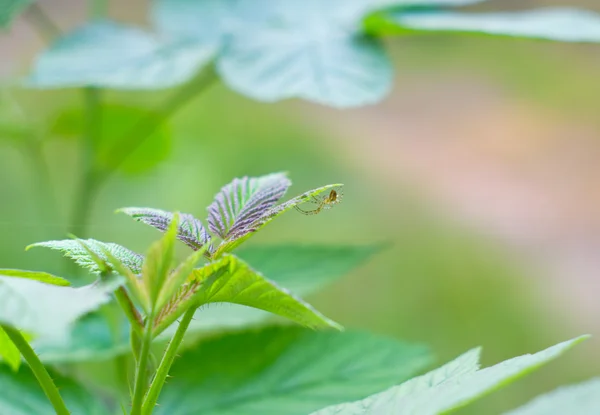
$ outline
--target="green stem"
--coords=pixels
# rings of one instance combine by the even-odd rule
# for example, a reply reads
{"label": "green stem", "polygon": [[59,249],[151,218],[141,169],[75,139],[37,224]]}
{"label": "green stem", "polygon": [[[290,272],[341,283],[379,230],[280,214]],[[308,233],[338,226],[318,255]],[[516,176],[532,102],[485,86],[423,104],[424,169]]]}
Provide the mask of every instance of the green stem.
{"label": "green stem", "polygon": [[28,364],[39,383],[55,410],[57,415],[71,415],[65,404],[57,388],[49,374],[37,355],[19,331],[9,326],[1,325],[8,336],[18,349]]}
{"label": "green stem", "polygon": [[132,403],[131,415],[141,415],[143,399],[146,391],[147,383],[147,371],[152,340],[152,329],[153,319],[149,317],[146,322],[146,325],[139,355],[139,358],[136,363],[136,370],[134,392]]}
{"label": "green stem", "polygon": [[142,414],[147,415],[151,414],[157,402],[159,395],[166,380],[171,367],[174,361],[177,351],[192,320],[195,313],[195,308],[193,307],[186,311],[179,324],[177,331],[169,343],[162,358],[147,395],[142,408]]}
{"label": "green stem", "polygon": [[101,18],[107,15],[108,9],[108,2],[105,0],[89,0],[89,13],[88,13],[91,18]]}
{"label": "green stem", "polygon": [[130,323],[132,328],[137,335],[142,336],[143,323],[142,318],[140,314],[134,305],[127,292],[124,287],[120,287],[116,292],[115,290],[115,296],[120,306],[123,310]]}

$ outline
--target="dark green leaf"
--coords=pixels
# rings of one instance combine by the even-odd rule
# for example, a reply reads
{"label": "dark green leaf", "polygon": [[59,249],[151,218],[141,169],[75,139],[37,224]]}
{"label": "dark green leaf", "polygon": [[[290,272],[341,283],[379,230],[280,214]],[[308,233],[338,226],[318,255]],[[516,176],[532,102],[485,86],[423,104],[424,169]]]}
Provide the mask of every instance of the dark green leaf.
{"label": "dark green leaf", "polygon": [[[4,415],[48,415],[56,414],[30,370],[26,367],[22,367],[18,373],[13,373],[5,368],[0,368],[0,413]],[[107,415],[111,414],[102,401],[74,381],[55,374],[53,374],[53,378],[59,389],[62,397],[72,414],[99,415]]]}
{"label": "dark green leaf", "polygon": [[544,39],[568,42],[600,42],[600,15],[589,11],[564,8],[550,8],[537,10],[513,12],[481,13],[433,12],[414,13],[398,11],[386,15],[387,23],[393,23],[400,29],[406,29],[418,31],[477,33],[516,37]]}
{"label": "dark green leaf", "polygon": [[[172,135],[167,123],[159,126],[129,155],[126,141],[131,142],[140,139],[140,137],[130,135],[141,123],[150,123],[164,115],[160,112],[137,107],[110,103],[102,107],[101,116],[102,123],[101,136],[96,138],[94,158],[94,162],[98,167],[109,171],[117,168],[124,173],[137,174],[150,170],[169,156],[171,149],[171,139]],[[80,108],[64,110],[58,114],[51,128],[54,135],[66,137],[80,137],[84,134],[86,126],[84,110]],[[127,153],[127,158],[120,164],[122,152]]]}
{"label": "dark green leaf", "polygon": [[13,19],[29,5],[35,1],[33,0],[0,0],[0,28],[7,27]]}
{"label": "dark green leaf", "polygon": [[[99,274],[101,271],[97,264],[92,257],[80,243],[78,240],[69,239],[67,240],[46,241],[33,244],[27,247],[27,249],[34,247],[44,247],[60,251],[65,256],[71,259],[80,266],[87,269],[93,273]],[[130,270],[135,274],[140,274],[143,261],[143,256],[132,251],[120,245],[112,243],[106,243],[91,239],[83,240],[86,245],[91,250],[104,261],[108,260],[104,252],[105,249],[118,259]]]}
{"label": "dark green leaf", "polygon": [[587,337],[583,336],[554,346],[532,355],[526,355],[514,358],[484,369],[479,370],[479,349],[472,350],[438,369],[362,400],[333,406],[315,412],[311,415],[368,415],[391,414],[414,415],[433,415],[444,414],[466,405],[479,397],[514,381],[557,357]]}
{"label": "dark green leaf", "polygon": [[120,89],[154,89],[171,87],[185,82],[190,79],[212,59],[215,50],[211,47],[183,41],[163,41],[139,29],[122,25],[111,21],[96,21],[65,35],[54,43],[38,57],[28,82],[29,86],[39,88],[58,88],[91,86]]}
{"label": "dark green leaf", "polygon": [[566,415],[570,414],[577,415],[595,415],[600,413],[600,378],[596,378],[579,384],[562,387],[554,391],[536,398],[532,401],[522,407],[504,414],[506,415]]}
{"label": "dark green leaf", "polygon": [[348,400],[355,400],[409,378],[429,364],[431,360],[428,350],[421,346],[402,343],[389,339],[361,333],[310,332],[294,328],[272,328],[260,331],[252,331],[229,335],[206,341],[176,360],[171,377],[159,399],[159,405],[154,412],[158,415],[194,415],[257,414],[304,415],[323,406]]}

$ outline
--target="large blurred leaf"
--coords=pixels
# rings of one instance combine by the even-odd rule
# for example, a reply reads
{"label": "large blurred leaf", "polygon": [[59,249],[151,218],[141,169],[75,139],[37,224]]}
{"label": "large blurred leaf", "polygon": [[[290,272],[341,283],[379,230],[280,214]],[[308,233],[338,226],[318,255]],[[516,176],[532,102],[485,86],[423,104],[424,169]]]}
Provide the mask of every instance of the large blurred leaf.
{"label": "large blurred leaf", "polygon": [[0,358],[14,371],[18,370],[20,366],[21,360],[21,356],[20,352],[9,337],[0,325]]}
{"label": "large blurred leaf", "polygon": [[0,28],[7,27],[14,18],[35,0],[0,0]]}
{"label": "large blurred leaf", "polygon": [[368,415],[391,414],[414,415],[431,415],[444,414],[461,407],[492,391],[517,379],[555,358],[587,337],[581,337],[559,344],[532,355],[526,355],[514,358],[484,369],[479,370],[479,349],[473,349],[457,359],[433,371],[360,401],[333,406],[315,412],[311,415]]}
{"label": "large blurred leaf", "polygon": [[267,210],[273,206],[285,193],[291,182],[284,173],[275,173],[264,176],[237,178],[222,188],[208,208],[209,215],[208,219],[209,229],[215,234],[224,239],[240,237],[253,231],[252,224],[263,216]]}
{"label": "large blurred leaf", "polygon": [[190,79],[206,64],[213,58],[214,48],[200,44],[181,41],[165,42],[139,29],[122,25],[111,21],[94,21],[61,37],[38,57],[28,81],[29,86],[39,88],[58,88],[92,86],[122,89],[152,89],[169,87],[180,84]]}
{"label": "large blurred leaf", "polygon": [[0,323],[12,326],[36,337],[44,338],[53,343],[66,343],[73,324],[77,319],[90,312],[97,309],[103,304],[109,301],[112,293],[121,282],[117,279],[78,288],[51,285],[25,279],[5,277],[0,276]]}
{"label": "large blurred leaf", "polygon": [[[58,240],[41,242],[30,245],[27,249],[34,247],[43,247],[59,251],[65,256],[71,259],[78,265],[89,270],[90,272],[98,274],[102,271],[92,256],[79,241],[71,239],[66,240]],[[132,272],[136,274],[141,273],[143,260],[143,256],[115,243],[105,243],[92,239],[82,240],[88,248],[96,255],[105,261],[109,260],[104,253],[105,250],[118,259]]]}
{"label": "large blurred leaf", "polygon": [[294,328],[271,328],[257,332],[252,331],[229,335],[204,342],[175,361],[172,371],[172,379],[167,383],[155,412],[159,415],[193,415],[257,414],[302,415],[329,404],[360,398],[409,378],[430,363],[430,356],[426,348],[372,335],[357,333],[316,333]]}
{"label": "large blurred leaf", "polygon": [[[153,119],[163,117],[160,112],[147,109],[116,104],[108,104],[102,107],[101,116],[101,134],[96,139],[94,155],[94,162],[99,167],[110,170],[117,168],[123,172],[133,174],[142,173],[153,168],[159,163],[168,158],[171,148],[171,132],[167,124],[160,125],[121,163],[120,151],[121,147],[125,153],[129,151],[125,145],[125,141],[133,141],[140,138],[131,135],[133,129],[141,123],[154,122]],[[85,113],[83,109],[77,108],[60,112],[51,128],[53,134],[66,137],[80,137],[86,129]]]}
{"label": "large blurred leaf", "polygon": [[[180,218],[177,235],[177,238],[196,251],[201,248],[206,244],[210,242],[210,236],[204,227],[201,221],[190,214],[182,213]],[[135,220],[147,224],[157,229],[162,232],[165,232],[173,217],[173,213],[158,209],[148,208],[127,207],[118,210],[130,216]]]}
{"label": "large blurred leaf", "polygon": [[[397,25],[397,29],[402,30],[478,33],[493,35],[544,39],[569,42],[600,42],[600,15],[589,11],[564,8],[549,8],[537,10],[514,12],[480,13],[435,12],[405,12],[401,10],[385,14],[383,27],[395,29],[390,24]],[[369,23],[371,29],[374,23]]]}
{"label": "large blurred leaf", "polygon": [[[0,413],[4,415],[48,415],[56,414],[33,375],[27,367],[21,368],[18,373],[12,373],[5,368],[0,368]],[[74,381],[55,374],[53,378],[59,389],[61,395],[72,414],[89,415],[107,415],[111,414],[102,401]]]}
{"label": "large blurred leaf", "polygon": [[600,413],[600,378],[596,378],[576,385],[562,387],[554,391],[536,398],[532,401],[522,407],[504,414],[506,415],[565,415],[569,414],[578,415],[596,415]]}
{"label": "large blurred leaf", "polygon": [[167,304],[157,318],[156,331],[160,333],[182,315],[190,306],[199,307],[212,303],[232,303],[260,309],[291,320],[304,326],[315,329],[324,328],[340,328],[340,326],[320,313],[307,303],[257,272],[240,259],[232,255],[225,255],[219,260],[194,270],[187,282],[180,290],[173,301]]}

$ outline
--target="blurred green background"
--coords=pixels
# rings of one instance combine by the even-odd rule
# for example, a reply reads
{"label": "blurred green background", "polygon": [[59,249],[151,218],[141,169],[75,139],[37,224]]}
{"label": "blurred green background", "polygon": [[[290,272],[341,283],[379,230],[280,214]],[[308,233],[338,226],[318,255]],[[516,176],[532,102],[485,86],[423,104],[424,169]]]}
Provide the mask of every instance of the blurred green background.
{"label": "blurred green background", "polygon": [[[287,242],[359,244],[392,240],[393,246],[311,300],[321,311],[348,327],[363,328],[399,338],[431,344],[441,363],[476,345],[484,345],[484,364],[537,350],[582,333],[598,333],[600,308],[597,301],[600,240],[600,193],[597,182],[600,172],[600,95],[598,47],[486,38],[435,35],[389,40],[398,73],[393,94],[375,107],[340,111],[296,101],[268,105],[251,101],[218,84],[186,105],[147,142],[105,186],[94,203],[88,233],[91,238],[116,242],[142,252],[158,234],[112,211],[122,206],[146,206],[193,213],[202,218],[215,192],[234,177],[288,170],[294,183],[291,195],[328,183],[340,182],[346,185],[343,203],[331,211],[311,217],[289,212],[251,240],[251,244]],[[64,263],[52,252],[22,250],[28,243],[65,236],[80,172],[80,152],[75,134],[80,128],[81,92],[76,90],[46,91],[11,90],[0,111],[5,120],[22,117],[48,131],[35,148],[9,135],[0,136],[0,266],[65,272]],[[593,339],[572,353],[510,387],[460,412],[466,414],[499,413],[557,385],[584,379],[600,372],[598,341]],[[170,91],[158,93],[103,93],[106,108],[103,128],[114,142],[139,115],[155,110]],[[5,77],[23,72],[42,43],[22,20],[0,38],[0,73]],[[56,0],[43,5],[65,30],[83,20],[83,7],[76,1]],[[143,23],[146,4],[140,1],[113,5],[109,13],[117,19]],[[559,1],[495,1],[479,9],[494,9],[565,4]],[[596,1],[569,1],[569,5],[600,9]],[[99,143],[101,162],[110,163],[107,142]]]}

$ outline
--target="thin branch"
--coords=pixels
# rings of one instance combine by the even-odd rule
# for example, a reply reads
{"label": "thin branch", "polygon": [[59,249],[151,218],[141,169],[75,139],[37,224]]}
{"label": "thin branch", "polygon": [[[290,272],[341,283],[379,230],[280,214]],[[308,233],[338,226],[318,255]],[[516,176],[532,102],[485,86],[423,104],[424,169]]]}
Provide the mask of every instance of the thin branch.
{"label": "thin branch", "polygon": [[153,319],[149,317],[146,322],[146,325],[141,345],[141,349],[139,354],[139,358],[136,363],[136,370],[134,392],[132,400],[132,406],[131,415],[141,415],[143,399],[147,388],[147,371],[150,355],[150,350],[152,342],[152,331]]}
{"label": "thin branch", "polygon": [[19,331],[7,325],[1,325],[8,336],[18,349],[23,357],[28,363],[30,368],[44,392],[54,408],[57,415],[71,415],[55,384],[44,366],[35,352]]}

